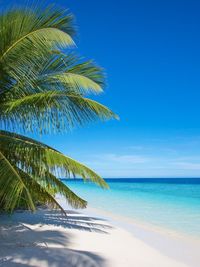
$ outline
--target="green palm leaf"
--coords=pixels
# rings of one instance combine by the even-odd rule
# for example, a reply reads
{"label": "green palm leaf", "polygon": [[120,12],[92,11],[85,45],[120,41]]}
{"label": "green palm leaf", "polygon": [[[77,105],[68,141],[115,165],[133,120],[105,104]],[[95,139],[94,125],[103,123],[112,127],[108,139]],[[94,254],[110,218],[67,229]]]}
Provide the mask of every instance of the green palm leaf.
{"label": "green palm leaf", "polygon": [[[103,105],[95,101],[81,96],[73,93],[62,92],[56,91],[49,91],[47,92],[38,93],[30,95],[14,100],[8,101],[0,107],[0,114],[1,122],[5,121],[11,125],[13,124],[12,121],[16,121],[16,126],[18,129],[21,124],[25,129],[41,129],[44,131],[52,131],[58,129],[62,130],[66,129],[70,129],[76,126],[81,125],[87,122],[99,119],[101,120],[105,120],[113,118],[118,119],[117,115],[115,114],[109,109]],[[24,120],[25,116],[27,118]]]}
{"label": "green palm leaf", "polygon": [[52,46],[56,44],[59,46],[66,46],[73,44],[71,37],[74,31],[73,22],[73,16],[65,11],[49,7],[44,10],[42,9],[33,10],[26,8],[17,9],[6,12],[0,16],[0,36],[2,41],[0,45],[1,59],[6,57],[10,54],[15,52],[15,49],[26,47],[26,42],[29,46],[32,44],[38,48],[41,44],[45,46],[48,45]]}
{"label": "green palm leaf", "polygon": [[48,51],[49,53],[52,49],[56,49],[70,47],[74,45],[74,43],[71,36],[73,31],[72,16],[61,10],[55,10],[48,8],[44,10],[40,9],[34,11],[26,8],[26,9],[11,10],[0,16],[0,61],[2,65],[2,71],[9,72],[10,77],[13,79],[19,79],[25,75],[26,76],[28,64],[34,62],[34,58],[43,58],[44,52]]}
{"label": "green palm leaf", "polygon": [[[78,89],[79,92],[81,88],[82,89],[84,93],[92,91],[92,92],[99,93],[103,91],[101,87],[90,79],[82,75],[74,73],[70,73],[70,72],[68,73],[63,73],[55,75],[51,76],[53,77],[48,77],[47,84],[50,80],[50,83],[54,84],[59,81],[60,82],[64,85],[71,89],[72,88]],[[44,81],[45,83],[45,78]]]}
{"label": "green palm leaf", "polygon": [[[34,56],[34,58],[24,66],[24,64],[20,64],[17,60],[17,72],[21,74],[20,80],[16,83],[11,84],[11,90],[6,90],[3,96],[5,99],[16,98],[35,92],[39,92],[51,90],[63,90],[69,92],[73,91],[84,95],[88,93],[93,93],[97,94],[103,91],[104,81],[104,76],[102,72],[102,69],[90,61],[86,61],[81,64],[79,58],[73,54],[65,55],[61,54],[53,54],[51,53],[43,53],[43,57]],[[17,80],[18,78],[11,70],[9,74]],[[25,71],[26,75],[22,75]]]}
{"label": "green palm leaf", "polygon": [[35,210],[35,207],[31,196],[29,191],[24,183],[24,182],[15,168],[9,161],[1,151],[0,152],[0,178],[1,176],[0,183],[0,206],[4,208],[7,211],[12,211],[15,207],[20,199],[20,198],[24,197],[26,200],[28,206],[31,210]]}
{"label": "green palm leaf", "polygon": [[[85,181],[90,180],[101,186],[106,188],[108,187],[105,181],[98,175],[93,171],[87,167],[80,163],[64,155],[60,152],[44,144],[18,134],[12,133],[5,131],[0,131],[0,143],[1,151],[8,157],[10,161],[14,161],[17,166],[22,166],[20,167],[28,173],[31,169],[34,174],[40,176],[46,174],[43,170],[47,170],[48,172],[57,174],[58,176],[69,177],[69,175],[82,177]],[[35,174],[34,172],[37,164],[38,164],[38,168]],[[13,154],[9,153],[13,150]]]}
{"label": "green palm leaf", "polygon": [[[50,205],[54,208],[58,208],[65,214],[66,214],[65,210],[62,207],[58,202],[51,194],[54,193],[54,194],[59,192],[61,195],[65,196],[65,197],[67,201],[72,207],[77,208],[85,208],[86,206],[86,201],[85,201],[79,197],[73,192],[65,185],[56,178],[56,177],[52,178],[53,175],[51,175],[50,184],[48,180],[48,184],[41,183],[41,179],[39,179],[30,175],[18,168],[18,170],[24,183],[29,189],[30,193],[34,196],[34,199],[41,202],[42,203],[46,203]],[[54,183],[51,182],[55,179],[59,184],[58,191],[55,189],[57,189]]]}
{"label": "green palm leaf", "polygon": [[[7,211],[12,211],[17,205],[24,194],[27,193],[29,201],[27,201],[27,197],[25,197],[27,206],[33,211],[35,206],[31,195],[37,200],[42,200],[55,206],[60,208],[58,203],[51,195],[51,193],[58,193],[64,196],[69,204],[73,207],[78,208],[83,208],[86,206],[86,202],[74,193],[52,173],[59,175],[63,174],[68,176],[73,175],[73,176],[78,175],[83,177],[86,181],[90,180],[98,184],[103,187],[107,187],[107,184],[94,172],[82,164],[66,156],[54,149],[46,145],[29,138],[9,132],[0,131],[0,145],[1,149],[0,168],[0,200],[1,198],[0,207]],[[9,172],[7,169],[9,165],[10,167]]]}

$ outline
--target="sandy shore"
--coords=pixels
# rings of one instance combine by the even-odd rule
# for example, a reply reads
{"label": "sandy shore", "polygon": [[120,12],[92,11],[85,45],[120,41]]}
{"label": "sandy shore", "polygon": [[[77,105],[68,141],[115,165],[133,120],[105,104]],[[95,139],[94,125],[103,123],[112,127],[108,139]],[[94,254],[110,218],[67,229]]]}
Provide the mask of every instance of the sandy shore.
{"label": "sandy shore", "polygon": [[54,267],[119,267],[183,267],[189,266],[200,267],[199,243],[169,236],[149,230],[141,228],[136,225],[132,225],[132,231],[124,229],[126,225],[122,227],[117,226],[117,222],[113,220],[108,220],[103,216],[93,216],[91,210],[87,210],[83,213],[79,213],[74,211],[68,211],[68,217],[63,217],[58,211],[41,210],[33,214],[26,212],[18,212],[11,216],[0,215],[0,266],[10,267],[13,266],[25,267],[23,266]]}

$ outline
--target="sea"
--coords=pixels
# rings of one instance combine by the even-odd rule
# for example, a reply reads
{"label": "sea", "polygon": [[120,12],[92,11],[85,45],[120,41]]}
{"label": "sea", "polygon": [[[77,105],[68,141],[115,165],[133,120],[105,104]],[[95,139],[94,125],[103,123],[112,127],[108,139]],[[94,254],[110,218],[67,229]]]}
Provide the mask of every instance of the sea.
{"label": "sea", "polygon": [[91,207],[103,210],[107,212],[125,217],[129,219],[137,220],[137,222],[146,223],[159,227],[171,230],[176,232],[194,236],[200,239],[200,178],[135,178],[121,178],[105,179],[111,189],[105,190],[90,182],[84,182],[79,179],[61,179],[66,184],[76,193],[83,198],[88,201],[88,205]]}

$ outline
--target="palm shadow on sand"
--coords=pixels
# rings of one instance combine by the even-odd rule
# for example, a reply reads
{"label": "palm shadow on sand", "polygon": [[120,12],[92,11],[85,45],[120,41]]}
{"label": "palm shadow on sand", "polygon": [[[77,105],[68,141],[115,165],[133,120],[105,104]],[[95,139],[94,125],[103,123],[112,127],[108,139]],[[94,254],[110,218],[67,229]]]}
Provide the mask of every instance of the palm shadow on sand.
{"label": "palm shadow on sand", "polygon": [[[112,227],[99,220],[99,218],[87,216],[77,213],[69,212],[67,217],[62,216],[58,211],[41,210],[36,215],[29,213],[27,217],[27,212],[16,213],[12,216],[0,215],[0,266],[11,267],[39,266],[38,262],[42,263],[41,267],[45,266],[54,267],[106,267],[106,260],[96,253],[92,253],[87,251],[70,249],[68,248],[73,241],[73,234],[69,232],[64,233],[58,229],[61,226],[68,229],[75,229],[83,231],[96,232],[100,234],[108,234],[107,230]],[[51,226],[57,226],[52,229],[43,228],[43,224]],[[35,232],[34,226],[38,229]]]}

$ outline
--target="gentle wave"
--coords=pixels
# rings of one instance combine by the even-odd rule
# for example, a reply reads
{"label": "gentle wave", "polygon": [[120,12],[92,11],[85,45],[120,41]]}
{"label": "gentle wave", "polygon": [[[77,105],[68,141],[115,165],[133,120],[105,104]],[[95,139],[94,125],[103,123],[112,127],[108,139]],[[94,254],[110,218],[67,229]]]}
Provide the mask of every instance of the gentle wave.
{"label": "gentle wave", "polygon": [[200,237],[200,178],[166,179],[125,179],[106,179],[110,187],[110,190],[104,190],[91,183],[85,183],[80,180],[69,180],[63,179],[63,182],[79,195],[87,200],[90,206],[97,208],[130,218],[138,220],[145,223],[149,223],[153,225],[170,229],[178,233],[182,233]]}

